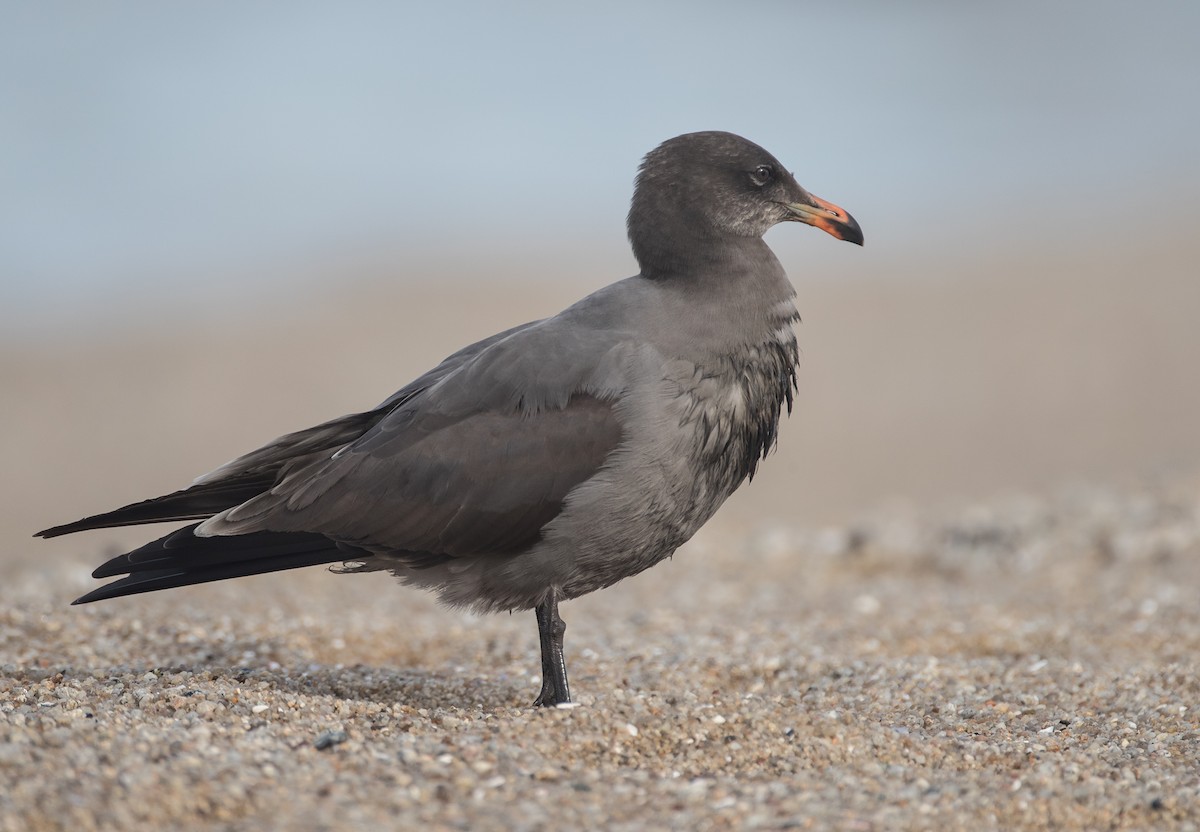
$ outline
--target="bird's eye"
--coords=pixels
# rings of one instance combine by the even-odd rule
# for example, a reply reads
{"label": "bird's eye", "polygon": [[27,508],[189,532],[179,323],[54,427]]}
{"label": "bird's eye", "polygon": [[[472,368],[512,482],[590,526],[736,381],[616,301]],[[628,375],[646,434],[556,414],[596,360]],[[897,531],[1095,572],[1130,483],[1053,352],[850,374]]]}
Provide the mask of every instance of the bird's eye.
{"label": "bird's eye", "polygon": [[758,165],[751,175],[752,181],[760,187],[764,186],[774,178],[775,173],[773,168],[768,165]]}

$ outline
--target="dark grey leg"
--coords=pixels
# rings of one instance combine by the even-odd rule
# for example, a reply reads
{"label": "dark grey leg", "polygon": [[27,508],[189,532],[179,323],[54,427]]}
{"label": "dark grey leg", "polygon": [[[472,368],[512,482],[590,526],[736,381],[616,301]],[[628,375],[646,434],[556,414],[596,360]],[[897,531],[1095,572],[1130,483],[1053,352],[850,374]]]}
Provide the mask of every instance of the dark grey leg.
{"label": "dark grey leg", "polygon": [[542,667],[542,689],[533,706],[551,707],[571,701],[563,650],[563,638],[566,627],[565,623],[558,614],[557,591],[552,588],[545,602],[536,606],[535,611],[538,624]]}

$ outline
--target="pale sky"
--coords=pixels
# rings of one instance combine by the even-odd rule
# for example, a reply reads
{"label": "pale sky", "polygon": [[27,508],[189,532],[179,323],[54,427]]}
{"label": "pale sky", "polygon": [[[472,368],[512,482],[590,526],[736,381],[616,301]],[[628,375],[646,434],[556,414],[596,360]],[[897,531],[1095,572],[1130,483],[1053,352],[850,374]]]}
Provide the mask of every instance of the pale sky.
{"label": "pale sky", "polygon": [[398,3],[3,3],[0,42],[0,325],[12,328],[52,317],[55,305],[100,303],[121,287],[152,281],[165,295],[205,279],[259,274],[276,281],[287,265],[346,251],[434,251],[440,246],[536,250],[547,238],[586,240],[626,258],[623,223],[636,164],[659,140],[696,129],[725,129],[757,141],[783,160],[812,191],[849,208],[862,222],[870,246],[931,248],[957,241],[1032,233],[1048,220],[1109,235],[1142,220],[1137,208],[1157,199],[1197,206],[1200,135],[1200,3],[1082,1],[1048,4],[693,2],[577,4]]}

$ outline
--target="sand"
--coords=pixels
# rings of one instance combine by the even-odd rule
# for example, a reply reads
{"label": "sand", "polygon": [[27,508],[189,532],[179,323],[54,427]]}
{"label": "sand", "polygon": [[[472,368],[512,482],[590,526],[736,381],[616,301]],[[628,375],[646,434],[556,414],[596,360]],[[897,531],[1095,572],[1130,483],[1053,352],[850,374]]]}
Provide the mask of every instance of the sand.
{"label": "sand", "polygon": [[538,667],[533,614],[477,618],[439,609],[427,598],[366,576],[332,576],[319,569],[71,609],[62,600],[91,586],[83,561],[62,560],[10,576],[0,593],[0,829],[338,828],[1008,829],[1197,828],[1200,793],[1200,608],[1200,500],[1193,485],[1127,494],[1092,489],[982,506],[945,518],[879,517],[817,530],[766,526],[750,537],[707,530],[672,560],[613,589],[563,606],[576,708],[533,709]]}

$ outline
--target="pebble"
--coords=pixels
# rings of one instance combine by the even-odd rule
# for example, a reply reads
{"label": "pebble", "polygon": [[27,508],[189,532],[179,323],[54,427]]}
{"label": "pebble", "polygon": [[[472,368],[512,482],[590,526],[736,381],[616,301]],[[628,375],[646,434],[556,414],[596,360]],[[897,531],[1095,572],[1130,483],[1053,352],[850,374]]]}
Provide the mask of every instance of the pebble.
{"label": "pebble", "polygon": [[340,730],[328,730],[319,734],[314,741],[313,745],[318,750],[324,750],[346,742],[349,738],[347,732]]}

